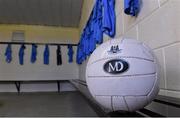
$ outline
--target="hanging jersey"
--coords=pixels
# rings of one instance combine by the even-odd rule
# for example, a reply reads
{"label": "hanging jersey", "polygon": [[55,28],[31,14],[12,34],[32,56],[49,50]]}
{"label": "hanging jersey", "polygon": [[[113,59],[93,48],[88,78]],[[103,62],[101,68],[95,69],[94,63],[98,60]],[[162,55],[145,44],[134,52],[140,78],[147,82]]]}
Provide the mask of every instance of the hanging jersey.
{"label": "hanging jersey", "polygon": [[103,8],[101,0],[97,0],[96,5],[97,6],[96,11],[96,16],[97,14],[95,24],[96,28],[95,26],[96,32],[95,36],[96,38],[96,42],[97,44],[101,44],[103,41],[103,34],[102,27],[103,13],[102,15],[103,11]]}
{"label": "hanging jersey", "polygon": [[80,45],[79,44],[80,48],[80,49],[82,52],[81,56],[80,57],[81,62],[82,61],[86,60],[87,55],[86,54],[86,45],[87,41],[85,40],[86,38],[85,33],[85,29],[84,31],[81,38]]}
{"label": "hanging jersey", "polygon": [[57,65],[62,65],[62,59],[61,52],[61,48],[59,44],[57,47],[56,54],[57,52]]}
{"label": "hanging jersey", "polygon": [[80,64],[95,50],[96,46],[96,44],[100,44],[103,43],[103,33],[104,33],[113,38],[115,35],[116,18],[115,11],[115,0],[96,0],[96,2],[92,12],[90,15],[90,17],[83,31],[81,36],[80,41],[77,48],[77,55],[76,60],[78,64]]}
{"label": "hanging jersey", "polygon": [[79,64],[81,64],[80,58],[82,54],[82,52],[80,48],[80,42],[77,47],[76,59],[76,63]]}
{"label": "hanging jersey", "polygon": [[12,53],[11,44],[7,44],[9,45],[7,46],[5,54],[6,58],[6,62],[9,63],[12,61]]}
{"label": "hanging jersey", "polygon": [[124,11],[127,15],[136,16],[137,16],[140,10],[140,0],[124,0]]}
{"label": "hanging jersey", "polygon": [[32,44],[32,48],[31,57],[31,63],[35,63],[36,62],[37,52],[37,45],[36,44]]}
{"label": "hanging jersey", "polygon": [[44,64],[47,65],[49,64],[49,46],[47,45],[45,45],[44,56]]}
{"label": "hanging jersey", "polygon": [[103,8],[103,27],[102,25],[103,29],[103,32],[107,34],[109,36],[113,38],[115,35],[116,17],[115,19],[115,0],[102,0]]}
{"label": "hanging jersey", "polygon": [[82,63],[85,59],[85,55],[83,51],[83,45],[80,43],[82,43],[81,41],[78,45],[77,51],[77,55],[76,60],[77,64],[82,64]]}
{"label": "hanging jersey", "polygon": [[68,62],[71,63],[73,62],[73,52],[74,54],[73,49],[72,45],[68,45]]}
{"label": "hanging jersey", "polygon": [[91,18],[91,21],[89,27],[89,52],[90,54],[95,50],[96,46],[96,42],[94,36],[95,31],[96,32],[94,28],[94,17],[93,19],[94,14]]}
{"label": "hanging jersey", "polygon": [[24,51],[26,48],[24,44],[22,44],[19,51],[19,64],[22,65],[24,64]]}
{"label": "hanging jersey", "polygon": [[86,42],[86,55],[89,56],[90,54],[90,50],[91,46],[90,43],[91,45],[90,38],[91,34],[90,27],[90,22],[89,22],[87,27],[86,28],[86,40],[85,38]]}

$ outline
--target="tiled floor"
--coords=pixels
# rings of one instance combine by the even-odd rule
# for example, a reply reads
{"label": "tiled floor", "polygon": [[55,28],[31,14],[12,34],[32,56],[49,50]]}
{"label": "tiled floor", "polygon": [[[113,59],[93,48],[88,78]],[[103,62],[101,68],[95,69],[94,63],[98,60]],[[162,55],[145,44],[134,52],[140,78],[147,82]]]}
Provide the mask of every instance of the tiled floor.
{"label": "tiled floor", "polygon": [[97,116],[96,112],[91,108],[87,102],[79,92],[64,92],[59,94],[57,93],[22,93],[18,95],[17,93],[1,93],[0,96],[0,117],[5,116],[9,117],[13,116],[18,117],[43,117],[50,116],[48,117],[58,116],[62,116],[67,117],[65,116],[74,117],[87,116],[91,117],[93,116]]}

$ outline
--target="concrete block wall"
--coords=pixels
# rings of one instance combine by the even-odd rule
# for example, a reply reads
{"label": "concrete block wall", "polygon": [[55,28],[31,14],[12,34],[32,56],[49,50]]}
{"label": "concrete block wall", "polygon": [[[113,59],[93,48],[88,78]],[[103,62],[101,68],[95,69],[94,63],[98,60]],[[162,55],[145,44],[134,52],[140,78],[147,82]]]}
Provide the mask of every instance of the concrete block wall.
{"label": "concrete block wall", "polygon": [[178,0],[142,0],[142,7],[138,17],[134,17],[128,16],[124,13],[122,3],[123,5],[123,0],[116,0],[116,5],[117,27],[117,31],[116,38],[123,37],[133,38],[141,41],[145,43],[151,47],[156,55],[159,61],[161,67],[160,74],[160,87],[161,89],[159,94],[162,95],[169,96],[177,98],[180,98],[180,80],[179,75],[180,77],[179,70],[179,51],[180,47],[179,43],[180,31],[180,25],[179,21],[180,15],[180,8],[179,10],[180,5],[180,1]]}
{"label": "concrete block wall", "polygon": [[[119,38],[123,37],[132,38],[139,40],[145,43],[151,47],[156,55],[159,61],[161,67],[160,72],[160,87],[161,89],[159,94],[161,95],[173,97],[180,98],[180,60],[180,24],[179,19],[180,21],[180,0],[142,0],[142,4],[140,14],[136,17],[132,17],[125,14],[123,10],[124,0],[116,0],[116,15],[117,19],[116,30],[117,32],[115,38]],[[80,35],[89,16],[93,6],[94,0],[89,0],[84,2],[84,4],[81,21],[80,28]],[[80,79],[85,81],[85,73],[86,65],[87,61],[79,66]],[[108,36],[104,36],[104,41],[111,39]]]}

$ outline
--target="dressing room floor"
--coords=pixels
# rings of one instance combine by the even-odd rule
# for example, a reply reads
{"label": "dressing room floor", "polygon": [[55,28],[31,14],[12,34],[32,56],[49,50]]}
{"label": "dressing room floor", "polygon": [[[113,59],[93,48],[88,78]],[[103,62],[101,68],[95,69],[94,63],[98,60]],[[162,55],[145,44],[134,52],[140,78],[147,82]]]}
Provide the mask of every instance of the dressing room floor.
{"label": "dressing room floor", "polygon": [[58,116],[62,116],[66,117],[67,116],[74,117],[79,116],[77,117],[84,116],[97,116],[96,112],[91,108],[83,96],[78,92],[63,92],[59,94],[57,93],[22,93],[18,95],[17,93],[0,93],[0,117],[6,116],[9,117],[13,116],[18,117],[43,117],[50,116],[48,117]]}

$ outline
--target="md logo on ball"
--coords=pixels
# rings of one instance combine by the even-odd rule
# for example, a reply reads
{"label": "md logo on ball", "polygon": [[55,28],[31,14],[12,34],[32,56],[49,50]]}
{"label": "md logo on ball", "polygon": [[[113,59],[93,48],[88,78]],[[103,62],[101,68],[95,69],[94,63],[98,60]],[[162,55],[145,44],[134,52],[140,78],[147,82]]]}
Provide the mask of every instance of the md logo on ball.
{"label": "md logo on ball", "polygon": [[111,74],[120,74],[125,72],[129,69],[129,65],[128,62],[124,61],[126,60],[118,59],[113,59],[115,60],[111,60],[105,63],[103,69],[104,67],[104,71]]}

